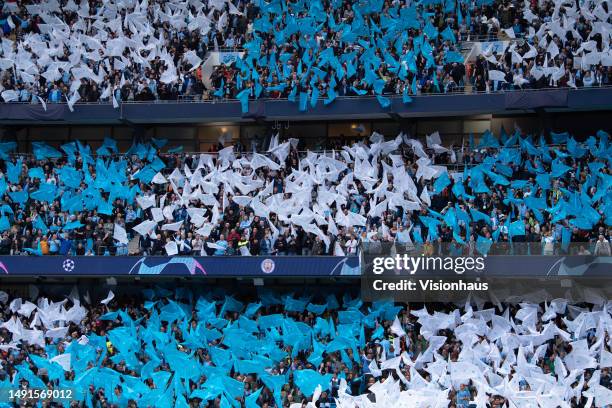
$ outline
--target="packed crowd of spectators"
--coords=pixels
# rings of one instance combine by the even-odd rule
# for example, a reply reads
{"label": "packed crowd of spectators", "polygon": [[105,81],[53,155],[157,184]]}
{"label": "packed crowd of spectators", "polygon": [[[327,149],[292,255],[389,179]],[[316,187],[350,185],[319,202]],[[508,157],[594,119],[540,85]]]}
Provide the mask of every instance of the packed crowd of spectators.
{"label": "packed crowd of spectators", "polygon": [[480,92],[501,90],[555,88],[560,87],[584,88],[609,85],[612,81],[612,55],[610,51],[610,33],[609,6],[606,2],[592,1],[578,3],[543,1],[539,2],[512,3],[507,1],[501,8],[499,23],[501,31],[510,42],[506,44],[489,44],[477,58],[471,70],[470,77],[475,89]]}
{"label": "packed crowd of spectators", "polygon": [[43,143],[35,143],[33,155],[13,155],[10,141],[1,145],[0,254],[73,255],[354,255],[362,243],[372,246],[394,243],[406,250],[434,254],[552,254],[569,253],[609,255],[612,225],[610,158],[610,136],[602,131],[580,143],[568,134],[550,134],[548,144],[543,134],[538,141],[517,131],[513,135],[502,134],[499,140],[487,131],[476,144],[471,138],[463,147],[443,147],[438,133],[428,136],[425,144],[404,134],[387,141],[378,132],[362,141],[329,153],[298,153],[298,139],[281,142],[273,136],[268,153],[236,152],[233,146],[223,147],[215,154],[168,153],[164,146],[167,141],[154,139],[150,144],[135,144],[126,153],[118,153],[115,140],[107,139],[94,153],[89,145],[73,141],[57,150]]}
{"label": "packed crowd of spectators", "polygon": [[[62,0],[50,2],[4,2],[0,19],[0,92],[4,101],[59,103],[131,101],[225,98],[287,98],[294,100],[303,93],[314,105],[319,98],[330,104],[339,95],[403,95],[406,104],[414,94],[462,92],[466,84],[466,69],[460,47],[462,40],[497,40],[505,36],[522,38],[493,52],[489,49],[467,66],[468,81],[477,91],[558,86],[602,86],[610,83],[608,4],[600,0],[558,7],[552,1],[521,3],[509,1],[429,2],[416,6],[404,1],[359,3],[354,1],[327,0],[310,3],[288,3],[281,1],[262,8],[257,2],[235,2],[220,0],[198,3],[179,1],[107,2]],[[202,63],[209,49],[241,50],[245,53],[233,63],[216,67],[210,78],[203,78]]]}
{"label": "packed crowd of spectators", "polygon": [[68,295],[54,298],[38,297],[38,288],[26,299],[0,291],[0,383],[4,389],[41,389],[72,390],[70,400],[55,400],[71,407],[97,406],[106,407],[305,407],[309,401],[317,407],[407,407],[446,406],[456,408],[530,406],[606,407],[612,404],[610,339],[611,321],[609,303],[576,304],[560,299],[544,304],[464,304],[396,305],[386,300],[365,305],[359,298],[317,290],[317,296],[267,292],[227,296],[224,291],[208,292],[158,287],[116,296],[112,291],[101,301],[75,289]]}

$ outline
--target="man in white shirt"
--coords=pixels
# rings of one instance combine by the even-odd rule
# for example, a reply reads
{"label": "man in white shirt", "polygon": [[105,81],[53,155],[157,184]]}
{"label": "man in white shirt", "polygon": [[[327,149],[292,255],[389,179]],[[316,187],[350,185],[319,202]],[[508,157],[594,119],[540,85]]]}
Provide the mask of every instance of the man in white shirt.
{"label": "man in white shirt", "polygon": [[349,239],[346,243],[346,248],[347,254],[356,254],[357,250],[357,248],[359,244],[357,240],[353,234],[352,233]]}
{"label": "man in white shirt", "polygon": [[594,255],[599,256],[611,256],[611,249],[609,241],[605,239],[604,235],[599,235],[598,241],[597,241],[595,246]]}

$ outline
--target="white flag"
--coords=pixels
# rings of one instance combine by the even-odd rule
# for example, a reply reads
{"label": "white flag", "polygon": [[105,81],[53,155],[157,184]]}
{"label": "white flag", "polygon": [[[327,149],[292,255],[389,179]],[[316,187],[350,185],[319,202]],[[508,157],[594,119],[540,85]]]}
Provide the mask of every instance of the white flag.
{"label": "white flag", "polygon": [[149,195],[151,196],[139,196],[135,198],[137,202],[143,210],[145,210],[155,205],[156,200],[154,195]]}
{"label": "white flag", "polygon": [[100,303],[106,305],[111,301],[113,300],[115,296],[111,289],[109,292],[106,298],[101,301]]}
{"label": "white flag", "polygon": [[178,231],[183,223],[183,221],[179,221],[179,222],[168,224],[164,224],[161,229],[163,230],[161,231],[174,231],[174,232]]}
{"label": "white flag", "polygon": [[39,96],[37,96],[37,98],[41,104],[45,112],[47,111],[47,106],[45,101]]}
{"label": "white flag", "polygon": [[168,256],[178,255],[178,247],[175,241],[170,241],[165,245],[165,249]]}
{"label": "white flag", "polygon": [[120,225],[115,223],[114,227],[114,231],[113,238],[119,242],[123,244],[128,244],[129,240],[128,239],[126,230]]}
{"label": "white flag", "polygon": [[161,172],[159,172],[153,177],[152,182],[152,183],[157,184],[163,184],[168,183],[167,179],[163,176]]}
{"label": "white flag", "polygon": [[497,81],[506,82],[505,79],[505,73],[501,71],[495,70],[490,70],[489,73],[489,79],[493,81]]}
{"label": "white flag", "polygon": [[132,229],[141,235],[144,236],[151,233],[157,225],[157,223],[151,220],[146,220],[141,223]]}
{"label": "white flag", "polygon": [[63,338],[65,337],[68,331],[69,327],[58,327],[60,328],[55,328],[47,330],[45,334],[45,337],[54,339]]}
{"label": "white flag", "polygon": [[65,371],[71,371],[71,354],[69,353],[66,353],[55,356],[48,361],[54,362],[60,365],[64,370]]}
{"label": "white flag", "polygon": [[67,102],[68,107],[71,112],[74,112],[74,105],[80,100],[80,96],[78,92],[75,91]]}
{"label": "white flag", "polygon": [[429,193],[427,188],[424,188],[419,198],[425,203],[429,206],[431,205],[431,201]]}
{"label": "white flag", "polygon": [[399,320],[397,316],[396,316],[394,321],[391,327],[390,328],[391,332],[395,334],[400,337],[402,337],[406,335],[406,333],[402,327]]}

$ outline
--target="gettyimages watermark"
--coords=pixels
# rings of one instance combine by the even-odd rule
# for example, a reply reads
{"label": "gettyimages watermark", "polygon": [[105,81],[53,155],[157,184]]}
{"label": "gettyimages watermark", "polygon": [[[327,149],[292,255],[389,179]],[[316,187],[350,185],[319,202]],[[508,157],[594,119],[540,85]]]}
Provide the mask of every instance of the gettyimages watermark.
{"label": "gettyimages watermark", "polygon": [[361,247],[361,257],[362,295],[367,302],[390,298],[397,301],[438,302],[463,301],[469,296],[502,301],[520,301],[531,296],[533,300],[542,302],[571,294],[573,299],[588,301],[590,297],[612,298],[612,280],[609,275],[612,268],[612,257],[560,256],[522,255],[446,254],[438,249],[438,253],[431,253],[431,249],[416,246],[396,245],[389,243],[377,243],[371,246],[366,244]]}

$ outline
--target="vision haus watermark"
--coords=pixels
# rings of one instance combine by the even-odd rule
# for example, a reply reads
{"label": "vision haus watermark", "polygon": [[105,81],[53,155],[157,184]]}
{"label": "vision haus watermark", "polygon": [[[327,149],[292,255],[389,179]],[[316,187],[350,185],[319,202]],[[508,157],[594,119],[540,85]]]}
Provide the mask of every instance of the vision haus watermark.
{"label": "vision haus watermark", "polygon": [[604,297],[610,298],[612,287],[609,271],[612,266],[612,259],[603,259],[599,257],[513,256],[450,255],[424,254],[414,247],[398,246],[391,244],[378,244],[374,247],[362,246],[361,255],[362,297],[367,301],[386,299],[409,302],[452,302],[463,301],[470,296],[486,300],[507,301],[517,301],[532,293],[536,301],[544,301],[567,295],[569,290],[573,292],[574,299],[586,298],[596,290]]}

